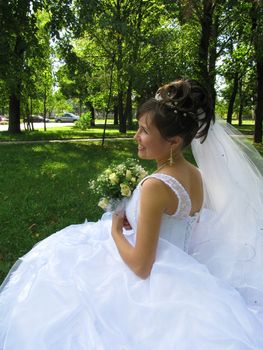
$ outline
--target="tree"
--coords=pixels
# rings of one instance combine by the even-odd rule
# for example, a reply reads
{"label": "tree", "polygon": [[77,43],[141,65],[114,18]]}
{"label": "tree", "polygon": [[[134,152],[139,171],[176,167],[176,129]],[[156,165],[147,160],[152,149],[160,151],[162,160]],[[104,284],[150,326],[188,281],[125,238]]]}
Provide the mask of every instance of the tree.
{"label": "tree", "polygon": [[12,0],[10,1],[1,1],[0,6],[1,21],[0,26],[0,79],[4,81],[9,94],[9,131],[13,133],[20,133],[20,110],[22,89],[26,74],[25,69],[25,58],[34,52],[34,57],[38,56],[39,41],[37,35],[39,29],[37,25],[37,15],[39,11],[44,9],[50,13],[49,26],[51,34],[59,36],[59,30],[65,24],[65,20],[70,20],[70,7],[71,1],[65,1],[62,3],[57,0],[44,1],[32,0],[22,0],[18,1]]}
{"label": "tree", "polygon": [[5,81],[9,94],[9,131],[15,133],[20,133],[20,105],[21,93],[24,69],[24,59],[27,48],[35,46],[36,19],[31,10],[31,1],[19,1],[21,2],[10,1],[6,2],[2,1],[0,5],[0,12],[2,15],[2,22],[0,26],[0,49],[1,53],[0,60],[0,77]]}
{"label": "tree", "polygon": [[179,17],[182,23],[187,22],[195,27],[196,31],[199,33],[198,46],[198,51],[195,56],[196,62],[195,66],[196,72],[196,76],[206,87],[212,98],[214,105],[216,95],[215,90],[216,66],[216,62],[218,55],[217,47],[219,34],[219,19],[222,13],[220,5],[222,1],[220,0],[209,0],[189,1],[181,0],[179,3]]}
{"label": "tree", "polygon": [[24,61],[24,77],[22,86],[21,113],[24,119],[24,121],[29,123],[29,115],[33,114],[32,104],[34,99],[34,105],[38,106],[37,111],[38,114],[43,114],[44,118],[44,128],[46,131],[46,119],[48,111],[48,102],[52,94],[53,83],[52,68],[52,61],[53,49],[50,45],[50,30],[46,25],[49,20],[49,14],[44,10],[38,10],[36,17],[36,22],[38,30],[36,34],[38,44],[37,49],[34,47],[27,50]]}
{"label": "tree", "polygon": [[0,94],[1,98],[0,99],[0,114],[4,115],[7,114],[8,108],[8,95],[6,87],[5,81],[4,81],[0,79]]}
{"label": "tree", "polygon": [[262,133],[263,111],[263,0],[254,0],[251,9],[252,30],[252,34],[255,50],[256,74],[257,85],[256,96],[255,121],[254,143],[262,143]]}
{"label": "tree", "polygon": [[58,73],[61,91],[66,98],[77,98],[79,103],[79,113],[81,117],[83,106],[88,94],[88,84],[90,77],[90,69],[89,64],[76,55],[73,51],[65,57],[66,63],[60,69]]}
{"label": "tree", "polygon": [[[238,38],[238,40],[234,42],[233,37],[232,37],[229,43],[229,47],[227,51],[224,56],[223,64],[220,68],[220,71],[223,75],[230,88],[228,95],[226,95],[229,102],[228,104],[227,121],[228,123],[232,124],[232,116],[234,109],[236,98],[239,95],[240,102],[245,101],[242,98],[242,92],[246,81],[245,77],[250,74],[249,73],[253,64],[253,59],[252,57],[253,49],[250,44],[250,43]],[[242,110],[241,104],[239,106]],[[240,121],[242,116],[239,117]]]}
{"label": "tree", "polygon": [[80,27],[79,31],[87,31],[108,60],[108,71],[113,65],[114,91],[116,86],[116,96],[113,96],[112,100],[117,102],[119,125],[119,130],[126,133],[126,123],[127,119],[131,120],[131,103],[138,62],[140,61],[142,48],[150,42],[152,33],[160,24],[161,17],[164,13],[165,8],[162,2],[157,0],[143,1],[114,0],[97,2],[88,2],[79,0],[76,5],[79,10],[79,19]]}

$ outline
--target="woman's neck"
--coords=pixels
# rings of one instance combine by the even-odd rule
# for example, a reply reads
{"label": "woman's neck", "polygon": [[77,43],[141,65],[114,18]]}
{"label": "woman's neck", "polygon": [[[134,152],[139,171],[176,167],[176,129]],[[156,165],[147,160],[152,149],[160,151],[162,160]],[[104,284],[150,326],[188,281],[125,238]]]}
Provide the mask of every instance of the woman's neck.
{"label": "woman's neck", "polygon": [[174,156],[172,160],[170,159],[163,159],[157,160],[157,170],[154,172],[159,172],[159,171],[167,166],[168,167],[174,166],[183,160],[184,160],[182,153],[179,154]]}

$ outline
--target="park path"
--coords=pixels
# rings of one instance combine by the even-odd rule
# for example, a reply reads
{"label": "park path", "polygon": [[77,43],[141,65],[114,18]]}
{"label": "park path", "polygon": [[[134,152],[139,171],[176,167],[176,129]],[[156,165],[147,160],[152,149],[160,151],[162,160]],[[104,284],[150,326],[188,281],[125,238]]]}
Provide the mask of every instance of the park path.
{"label": "park path", "polygon": [[[73,139],[62,139],[42,140],[20,140],[0,141],[0,147],[1,145],[20,144],[34,144],[53,143],[57,143],[76,142],[102,142],[102,139],[100,138],[83,138],[75,139],[77,138]],[[128,140],[132,140],[134,138],[132,137],[111,137],[109,138],[105,138],[105,141]]]}

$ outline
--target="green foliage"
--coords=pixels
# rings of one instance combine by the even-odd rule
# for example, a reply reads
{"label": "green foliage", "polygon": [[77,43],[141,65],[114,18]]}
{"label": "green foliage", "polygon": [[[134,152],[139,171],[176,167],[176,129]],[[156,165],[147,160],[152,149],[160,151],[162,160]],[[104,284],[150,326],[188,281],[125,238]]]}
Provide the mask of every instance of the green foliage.
{"label": "green foliage", "polygon": [[86,129],[90,128],[91,122],[91,113],[89,112],[85,112],[87,113],[82,114],[80,118],[80,119],[75,122],[75,126],[77,129],[84,130],[88,130]]}
{"label": "green foliage", "polygon": [[72,109],[72,104],[62,93],[60,89],[53,93],[52,98],[50,101],[50,105],[51,110],[55,115],[59,115],[63,114],[64,111],[67,111]]}
{"label": "green foliage", "polygon": [[[71,0],[62,1],[54,0],[41,1],[33,0],[26,0],[21,2],[5,1],[0,2],[0,12],[3,24],[0,29],[0,112],[6,112],[11,94],[21,98],[21,115],[61,113],[76,106],[80,114],[87,110],[105,110],[108,104],[111,111],[117,111],[119,123],[126,123],[127,117],[131,125],[132,113],[138,103],[154,94],[158,86],[179,76],[198,78],[207,70],[208,85],[214,95],[213,87],[219,76],[223,82],[220,89],[221,98],[226,109],[232,96],[234,81],[238,75],[238,86],[233,111],[237,114],[243,110],[245,114],[255,106],[257,94],[256,60],[260,55],[262,43],[262,2],[223,0],[213,2],[200,0],[196,1],[142,0],[103,0],[99,1]],[[257,9],[251,18],[253,6]],[[209,38],[205,45],[202,40]],[[207,43],[207,53],[203,53]],[[110,86],[112,96],[109,100]]]}

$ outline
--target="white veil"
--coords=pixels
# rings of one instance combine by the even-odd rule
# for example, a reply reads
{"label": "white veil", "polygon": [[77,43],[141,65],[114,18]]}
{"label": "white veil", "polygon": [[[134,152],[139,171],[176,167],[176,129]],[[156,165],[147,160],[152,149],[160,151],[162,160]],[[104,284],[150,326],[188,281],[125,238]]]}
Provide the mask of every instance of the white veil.
{"label": "white veil", "polygon": [[192,150],[197,164],[202,173],[205,193],[204,207],[201,214],[199,223],[191,241],[191,253],[197,260],[206,265],[213,274],[229,282],[240,291],[248,304],[263,307],[263,175],[263,159],[254,147],[249,144],[246,138],[239,133],[236,129],[222,121],[217,120],[210,128],[206,139],[202,145],[199,138],[192,141]]}

